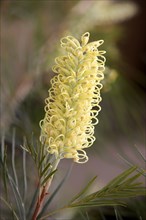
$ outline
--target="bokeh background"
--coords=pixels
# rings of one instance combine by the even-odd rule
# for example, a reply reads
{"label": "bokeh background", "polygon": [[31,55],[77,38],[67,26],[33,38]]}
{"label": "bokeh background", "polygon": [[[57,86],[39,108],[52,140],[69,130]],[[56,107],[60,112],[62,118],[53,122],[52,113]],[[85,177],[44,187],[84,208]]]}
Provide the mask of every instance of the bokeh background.
{"label": "bokeh background", "polygon": [[[53,207],[55,206],[59,207],[61,203],[69,198],[76,192],[80,190],[87,180],[91,179],[95,175],[99,176],[96,186],[101,187],[131,164],[135,164],[145,168],[144,161],[139,152],[146,158],[145,139],[145,88],[146,76],[145,72],[146,68],[146,46],[145,42],[146,36],[146,12],[145,14],[146,2],[143,0],[133,0],[129,1],[117,0],[26,0],[1,0],[1,100],[1,134],[5,134],[5,139],[8,146],[8,151],[11,156],[11,151],[12,135],[14,128],[16,132],[15,139],[17,148],[16,163],[21,183],[21,152],[19,146],[22,142],[24,136],[30,138],[33,132],[38,139],[40,131],[39,122],[44,116],[44,100],[48,95],[48,90],[50,86],[50,80],[54,75],[51,69],[54,63],[54,58],[60,54],[59,42],[61,37],[70,34],[79,39],[82,34],[88,30],[91,34],[90,41],[103,39],[105,43],[102,45],[102,49],[106,50],[106,63],[105,78],[103,81],[104,87],[102,91],[102,100],[101,104],[102,110],[99,115],[99,123],[96,127],[95,132],[96,140],[94,144],[87,152],[89,155],[89,162],[84,165],[72,164],[71,160],[63,160],[60,164],[60,168],[54,182],[54,186],[62,178],[70,166],[72,170],[67,180],[54,201]],[[124,219],[140,219],[139,216],[144,216],[143,201],[136,199],[129,203],[129,208],[125,209],[118,209]],[[103,209],[89,210],[90,219],[100,219],[107,216],[113,220],[115,216],[114,209]],[[28,201],[37,181],[37,175],[34,175],[34,171],[28,168],[33,166],[31,158],[27,157],[28,169],[27,174],[30,186],[28,195]],[[82,219],[80,214],[70,213],[68,218]],[[82,216],[83,219],[88,219],[88,216]]]}

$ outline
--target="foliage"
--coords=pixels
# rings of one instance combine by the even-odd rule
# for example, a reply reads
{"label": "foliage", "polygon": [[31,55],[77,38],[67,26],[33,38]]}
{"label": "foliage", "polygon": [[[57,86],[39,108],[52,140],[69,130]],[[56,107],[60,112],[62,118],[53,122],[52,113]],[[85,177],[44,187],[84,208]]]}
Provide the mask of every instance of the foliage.
{"label": "foliage", "polygon": [[[145,196],[145,187],[139,182],[139,178],[146,178],[145,170],[140,166],[135,166],[136,161],[132,161],[127,154],[128,149],[126,147],[126,155],[121,154],[124,145],[123,140],[132,140],[134,144],[142,135],[144,126],[144,107],[142,86],[144,87],[144,74],[139,70],[124,61],[125,57],[131,59],[132,53],[138,58],[137,53],[142,60],[142,58],[136,49],[138,45],[143,48],[142,42],[133,37],[129,40],[133,43],[132,48],[127,47],[124,57],[118,43],[122,43],[126,45],[127,32],[120,23],[126,21],[136,15],[139,10],[136,2],[128,1],[92,1],[82,0],[68,1],[64,0],[60,1],[36,1],[34,5],[34,0],[26,1],[9,1],[1,0],[1,61],[2,65],[1,84],[1,155],[0,160],[1,168],[1,180],[1,209],[4,217],[18,220],[41,219],[45,219],[61,211],[70,209],[79,211],[82,218],[88,220],[93,218],[89,210],[96,208],[112,207],[115,211],[116,219],[121,219],[120,212],[121,208],[126,213],[127,207],[136,211],[138,219],[140,220],[145,208],[138,196]],[[59,38],[67,34],[71,34],[77,37],[88,30],[92,33],[92,40],[96,40],[97,36],[105,41],[105,49],[108,55],[107,64],[105,71],[105,77],[102,83],[104,84],[101,120],[97,134],[97,151],[105,153],[103,146],[105,145],[109,147],[109,141],[114,146],[117,153],[117,147],[123,160],[130,168],[112,180],[111,182],[101,189],[91,193],[91,189],[95,184],[96,177],[90,180],[86,186],[61,208],[52,211],[51,205],[52,201],[63,186],[70,172],[70,167],[66,174],[60,181],[52,193],[49,188],[53,179],[54,174],[58,175],[57,168],[59,162],[53,155],[49,155],[44,145],[37,140],[40,132],[38,128],[38,122],[43,116],[43,101],[46,96],[48,85],[53,74],[50,68],[54,62],[55,56],[60,56],[61,52],[58,46]],[[141,157],[145,163],[146,159],[142,154],[138,148],[136,148],[136,157]],[[11,125],[17,126],[17,138],[14,130],[12,133],[12,141],[9,137],[11,134]],[[22,136],[29,136],[32,131],[37,132],[37,139],[34,136],[25,138],[22,142]],[[134,24],[135,33],[129,29],[135,35],[137,30]],[[136,197],[128,202],[127,198]],[[31,179],[35,176],[35,184]],[[104,220],[104,210],[101,215]],[[137,26],[138,22],[136,17],[135,23]],[[133,53],[133,47],[137,52]],[[118,144],[114,144],[117,138]],[[28,162],[32,160],[31,166]],[[119,143],[122,139],[121,147]],[[142,39],[143,34],[140,33]],[[47,76],[48,72],[51,74]]]}
{"label": "foliage", "polygon": [[[12,174],[7,165],[7,150],[5,145],[4,136],[2,138],[1,164],[2,168],[3,185],[5,190],[5,194],[1,199],[4,204],[10,211],[12,216],[16,219],[31,219],[32,214],[37,200],[37,196],[42,186],[44,186],[48,179],[52,179],[51,178],[57,169],[53,170],[53,164],[50,159],[50,155],[46,156],[43,146],[39,142],[37,145],[33,143],[29,143],[25,140],[22,147],[22,153],[23,161],[22,159],[23,167],[23,173],[24,189],[22,194],[20,191],[20,186],[18,180],[17,173],[15,167],[15,154],[16,150],[15,143],[15,132],[13,132],[12,145],[12,156],[11,160],[12,164]],[[43,208],[38,217],[38,219],[46,219],[47,217],[57,213],[57,212],[68,209],[79,208],[86,208],[108,206],[126,206],[126,200],[122,199],[133,197],[146,195],[146,190],[144,186],[137,180],[145,171],[139,170],[137,166],[133,166],[128,169],[116,177],[104,187],[101,189],[92,193],[87,193],[93,184],[97,177],[95,177],[77,194],[67,203],[67,205],[59,209],[50,212],[45,214],[47,207],[60,189],[64,182],[67,176],[64,177],[52,195],[52,196],[47,199]],[[29,208],[26,201],[27,189],[26,156],[26,152],[30,154],[36,165],[37,171],[38,169],[39,183],[40,183],[36,189]],[[16,206],[12,202],[12,198],[14,194],[15,201]],[[9,190],[12,193],[8,193]],[[48,169],[48,172],[45,171]],[[137,171],[137,173],[134,172]]]}

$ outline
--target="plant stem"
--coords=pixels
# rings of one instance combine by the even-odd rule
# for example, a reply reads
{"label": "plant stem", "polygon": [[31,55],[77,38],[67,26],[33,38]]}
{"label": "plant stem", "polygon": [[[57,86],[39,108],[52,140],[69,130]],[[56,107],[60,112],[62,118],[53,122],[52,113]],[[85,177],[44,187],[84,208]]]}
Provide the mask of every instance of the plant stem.
{"label": "plant stem", "polygon": [[[41,191],[39,196],[38,197],[36,205],[33,216],[32,215],[32,220],[36,220],[38,215],[39,215],[40,212],[42,208],[44,200],[46,196],[47,194],[48,196],[48,191],[49,189],[54,175],[52,175],[47,182],[43,187]],[[55,170],[57,167],[59,163],[60,159],[56,159],[56,160],[55,162],[52,170]]]}

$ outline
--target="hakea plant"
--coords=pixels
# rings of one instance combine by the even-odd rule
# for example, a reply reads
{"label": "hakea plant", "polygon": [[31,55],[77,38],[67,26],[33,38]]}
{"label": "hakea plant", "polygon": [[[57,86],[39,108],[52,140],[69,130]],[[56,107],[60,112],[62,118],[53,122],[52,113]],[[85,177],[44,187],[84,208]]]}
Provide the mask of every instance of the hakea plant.
{"label": "hakea plant", "polygon": [[73,158],[74,161],[80,163],[84,163],[89,159],[84,149],[90,147],[93,143],[95,139],[94,134],[94,125],[98,123],[97,115],[100,110],[99,102],[101,101],[100,91],[102,87],[101,81],[104,77],[103,73],[105,62],[105,57],[102,55],[106,52],[98,49],[98,47],[103,44],[103,40],[96,41],[88,43],[90,34],[88,33],[83,34],[80,42],[75,38],[71,36],[68,36],[61,39],[61,46],[65,51],[65,55],[56,58],[56,64],[53,68],[53,71],[58,74],[50,81],[52,86],[49,91],[49,96],[46,100],[45,112],[46,112],[44,119],[40,122],[41,130],[41,134],[40,139],[42,143],[44,143],[49,153],[55,155],[58,160],[65,158]]}

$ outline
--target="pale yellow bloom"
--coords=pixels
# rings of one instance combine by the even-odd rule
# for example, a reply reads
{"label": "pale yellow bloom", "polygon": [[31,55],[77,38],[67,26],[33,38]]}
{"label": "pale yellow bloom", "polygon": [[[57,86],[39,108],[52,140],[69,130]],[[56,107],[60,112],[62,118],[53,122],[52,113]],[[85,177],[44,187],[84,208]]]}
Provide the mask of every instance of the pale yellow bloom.
{"label": "pale yellow bloom", "polygon": [[100,110],[99,102],[101,101],[100,90],[102,87],[101,81],[104,77],[103,73],[105,60],[104,55],[103,57],[104,51],[99,51],[98,48],[103,42],[103,40],[88,43],[89,39],[89,34],[87,31],[81,38],[81,43],[71,35],[61,39],[61,46],[65,51],[65,55],[55,59],[56,64],[53,68],[53,71],[58,74],[50,81],[52,86],[49,91],[49,97],[45,100],[46,104],[45,109],[46,113],[44,119],[40,122],[41,132],[40,140],[44,143],[49,153],[54,154],[58,158],[73,158],[75,162],[82,163],[86,162],[88,158],[84,149],[90,147],[93,143],[95,139],[94,134],[94,125],[98,123],[97,115]]}

